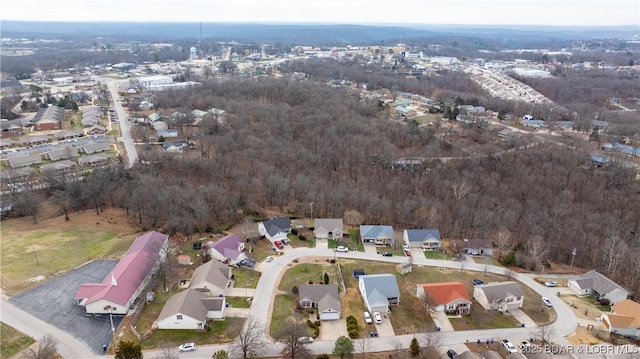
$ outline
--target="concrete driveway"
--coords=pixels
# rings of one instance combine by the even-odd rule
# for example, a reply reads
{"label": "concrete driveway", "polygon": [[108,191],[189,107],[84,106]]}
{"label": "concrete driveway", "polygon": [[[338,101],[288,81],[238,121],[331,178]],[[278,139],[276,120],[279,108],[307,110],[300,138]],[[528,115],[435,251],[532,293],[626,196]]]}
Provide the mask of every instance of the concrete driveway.
{"label": "concrete driveway", "polygon": [[315,340],[336,340],[339,336],[344,336],[348,337],[348,334],[345,320],[332,320],[330,321],[322,321],[320,327],[320,336]]}
{"label": "concrete driveway", "polygon": [[438,312],[432,312],[431,315],[432,318],[436,327],[440,327],[442,332],[454,331],[454,329],[446,313],[444,312],[436,311]]}
{"label": "concrete driveway", "polygon": [[382,315],[382,324],[375,324],[376,330],[378,332],[378,336],[381,337],[390,337],[395,336],[395,334],[391,321],[387,313],[381,313]]}
{"label": "concrete driveway", "polygon": [[[102,345],[110,343],[112,337],[111,324],[108,316],[87,316],[84,307],[74,305],[74,296],[80,285],[89,282],[100,283],[116,265],[118,261],[98,260],[86,264],[76,269],[60,275],[37,287],[9,299],[12,304],[47,323],[69,333],[82,341],[96,353],[102,353]],[[113,316],[114,326],[117,328],[121,321],[121,317]]]}
{"label": "concrete driveway", "polygon": [[537,324],[525,313],[520,309],[512,309],[508,312],[513,315],[513,317],[521,323],[524,323],[526,327],[537,327]]}

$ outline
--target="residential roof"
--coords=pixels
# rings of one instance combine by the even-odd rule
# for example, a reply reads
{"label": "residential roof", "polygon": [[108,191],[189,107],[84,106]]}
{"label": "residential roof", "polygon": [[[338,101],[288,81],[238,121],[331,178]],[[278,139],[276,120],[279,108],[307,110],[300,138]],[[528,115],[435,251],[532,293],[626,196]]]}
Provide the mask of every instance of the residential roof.
{"label": "residential roof", "polygon": [[626,328],[631,328],[640,327],[640,303],[637,303],[629,299],[627,299],[612,305],[612,313],[607,313],[607,316],[611,325],[615,327]]}
{"label": "residential roof", "polygon": [[108,151],[112,145],[108,142],[86,142],[82,147],[83,151],[86,153],[93,153],[97,152]]}
{"label": "residential roof", "polygon": [[216,311],[221,310],[224,302],[224,298],[218,297],[210,297],[207,293],[192,289],[187,289],[168,298],[158,318],[159,321],[180,314],[187,316],[200,321],[205,321],[207,316],[207,311]]}
{"label": "residential roof", "polygon": [[474,290],[480,290],[484,292],[485,296],[489,302],[498,302],[507,297],[508,296],[523,296],[524,294],[520,285],[516,282],[510,281],[505,282],[494,282],[475,287]]}
{"label": "residential roof", "polygon": [[202,285],[204,289],[205,282],[215,286],[223,290],[226,288],[231,276],[231,268],[220,262],[215,260],[210,260],[196,268],[191,278],[190,287],[197,288]]}
{"label": "residential roof", "polygon": [[370,303],[375,301],[376,296],[381,295],[386,300],[389,298],[400,297],[399,289],[395,275],[387,273],[382,274],[360,275],[359,280],[363,282],[365,290]]}
{"label": "residential roof", "polygon": [[502,359],[502,356],[496,351],[492,350],[488,350],[483,353],[483,358],[486,359]]}
{"label": "residential roof", "polygon": [[0,121],[0,129],[20,128],[24,127],[23,126],[21,119],[16,119],[12,120]]}
{"label": "residential roof", "polygon": [[419,242],[421,243],[430,240],[442,241],[438,229],[405,229],[407,236],[409,242]]}
{"label": "residential roof", "polygon": [[46,155],[50,160],[55,161],[62,159],[66,159],[77,156],[78,152],[76,148],[72,146],[63,146],[61,147],[57,147],[53,149],[46,153]]}
{"label": "residential roof", "polygon": [[590,288],[598,293],[603,294],[608,293],[616,289],[628,292],[625,288],[619,285],[604,275],[600,273],[595,270],[590,270],[590,271],[577,278],[575,281],[581,288],[586,289]]}
{"label": "residential roof", "polygon": [[243,252],[239,250],[240,244],[244,243],[236,234],[231,234],[224,237],[213,243],[210,247],[213,248],[220,253],[225,257],[233,260],[237,260]]}
{"label": "residential roof", "polygon": [[9,166],[13,168],[20,167],[30,166],[31,164],[40,163],[42,162],[42,159],[40,155],[25,155],[23,156],[13,156],[8,158],[8,162]]}
{"label": "residential roof", "polygon": [[338,286],[335,284],[330,284],[326,285],[322,284],[307,284],[305,285],[300,285],[299,288],[298,297],[300,301],[307,300],[317,303],[319,312],[323,312],[331,310],[334,311],[341,311],[340,298],[339,299]]}
{"label": "residential roof", "polygon": [[464,248],[474,249],[478,249],[491,248],[493,247],[491,240],[485,239],[466,239],[468,240],[464,240],[465,244]]}
{"label": "residential roof", "polygon": [[360,232],[361,238],[394,238],[393,228],[392,226],[378,225],[360,225]]}
{"label": "residential roof", "polygon": [[418,284],[418,286],[422,287],[425,293],[438,304],[447,304],[459,299],[471,302],[471,299],[464,284],[459,282],[443,282],[441,283],[436,283]]}
{"label": "residential roof", "polygon": [[40,170],[41,172],[52,171],[67,170],[76,167],[77,165],[76,163],[70,160],[63,160],[61,161],[54,162],[52,163],[44,164],[40,166]]}
{"label": "residential roof", "polygon": [[202,117],[209,113],[206,111],[199,110],[195,109],[196,110],[191,111],[191,114],[196,117]]}
{"label": "residential roof", "polygon": [[80,166],[84,166],[89,164],[93,164],[102,162],[106,162],[114,156],[107,154],[94,154],[92,155],[84,156],[77,159],[77,161]]}
{"label": "residential roof", "polygon": [[459,354],[454,358],[458,359],[482,359],[482,356],[478,353],[467,350]]}
{"label": "residential roof", "polygon": [[154,231],[151,231],[136,238],[127,252],[115,267],[105,278],[101,283],[86,283],[80,286],[75,295],[75,299],[84,299],[84,305],[103,299],[120,305],[127,305],[138,288],[153,266],[159,259],[160,251],[162,247],[168,239],[168,235]]}
{"label": "residential roof", "polygon": [[288,232],[291,228],[291,222],[290,218],[286,217],[281,217],[279,218],[273,218],[266,221],[262,222],[267,232],[271,236],[273,236],[280,232]]}
{"label": "residential roof", "polygon": [[65,131],[62,131],[55,134],[52,136],[56,139],[61,139],[78,137],[82,135],[82,132],[73,130],[69,130]]}
{"label": "residential roof", "polygon": [[322,229],[330,231],[336,229],[341,229],[341,231],[344,227],[342,218],[335,219],[323,218],[316,218],[314,221],[314,231],[316,231],[320,229]]}

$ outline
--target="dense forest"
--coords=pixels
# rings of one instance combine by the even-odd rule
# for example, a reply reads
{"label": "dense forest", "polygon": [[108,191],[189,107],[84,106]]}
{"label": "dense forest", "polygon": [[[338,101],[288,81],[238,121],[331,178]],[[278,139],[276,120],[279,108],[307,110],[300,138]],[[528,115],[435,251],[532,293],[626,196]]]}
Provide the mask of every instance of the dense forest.
{"label": "dense forest", "polygon": [[[640,287],[640,185],[635,172],[615,163],[603,168],[587,164],[587,154],[549,143],[516,151],[497,157],[471,158],[432,164],[420,172],[400,171],[372,161],[373,157],[391,159],[407,156],[439,156],[460,152],[455,143],[447,143],[423,128],[389,121],[382,110],[360,101],[346,90],[312,82],[247,80],[207,84],[195,90],[161,93],[156,100],[167,108],[223,108],[232,115],[222,124],[212,120],[205,121],[194,139],[200,149],[183,154],[165,154],[149,148],[141,148],[140,155],[144,162],[130,169],[119,167],[96,171],[81,182],[67,183],[50,176],[47,192],[67,215],[73,216],[73,211],[94,210],[99,213],[107,206],[123,207],[145,227],[161,228],[169,233],[192,234],[224,227],[243,220],[247,215],[263,216],[268,208],[293,216],[308,216],[309,203],[313,202],[316,217],[345,217],[349,224],[388,224],[397,228],[438,228],[444,238],[489,238],[506,251],[514,251],[510,259],[531,269],[547,260],[569,263],[573,247],[578,249],[575,265],[599,269],[637,292]],[[17,214],[37,216],[37,193],[25,191],[15,195],[13,202]],[[531,243],[540,244],[535,251]]]}

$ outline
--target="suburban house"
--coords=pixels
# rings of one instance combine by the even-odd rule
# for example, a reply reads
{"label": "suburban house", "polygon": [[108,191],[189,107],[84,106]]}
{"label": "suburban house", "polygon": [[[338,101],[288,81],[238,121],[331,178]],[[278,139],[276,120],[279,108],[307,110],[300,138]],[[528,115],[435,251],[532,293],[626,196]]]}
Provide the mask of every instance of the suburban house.
{"label": "suburban house", "polygon": [[106,151],[109,151],[112,145],[108,142],[87,142],[80,147],[80,151],[83,153],[90,154]]}
{"label": "suburban house", "polygon": [[101,122],[102,115],[101,110],[95,107],[87,107],[82,109],[82,116],[81,123],[83,127],[89,127],[97,125]]}
{"label": "suburban house", "polygon": [[0,121],[1,137],[4,138],[22,135],[24,127],[21,119],[16,119],[12,120],[4,120]]}
{"label": "suburban house", "polygon": [[305,309],[312,308],[317,308],[320,320],[339,320],[341,313],[341,306],[337,284],[305,284],[298,287],[298,300],[301,307]]}
{"label": "suburban house", "polygon": [[85,134],[89,136],[104,135],[107,133],[107,129],[105,127],[98,125],[93,125],[85,130]]}
{"label": "suburban house", "polygon": [[208,242],[206,246],[212,259],[228,264],[235,265],[246,258],[246,254],[243,252],[245,248],[245,242],[236,235],[234,234],[230,234],[214,242]]}
{"label": "suburban house", "polygon": [[114,156],[107,154],[93,154],[95,155],[84,156],[77,159],[78,165],[82,167],[92,166],[94,167],[106,165]]}
{"label": "suburban house", "polygon": [[568,287],[574,291],[578,296],[589,295],[594,295],[599,299],[604,298],[608,299],[612,305],[613,304],[625,300],[630,293],[629,291],[595,270],[591,270],[575,279],[568,281]]}
{"label": "suburban house", "polygon": [[70,160],[63,160],[55,162],[51,163],[40,165],[40,173],[51,172],[62,173],[67,172],[76,168],[77,164]]}
{"label": "suburban house", "polygon": [[190,289],[195,289],[202,292],[207,292],[211,296],[224,296],[226,289],[231,285],[232,272],[232,268],[218,261],[210,260],[196,268],[192,276],[189,286]]}
{"label": "suburban house", "polygon": [[45,136],[26,136],[19,139],[22,146],[27,147],[33,147],[33,146],[45,144],[49,142],[50,138]]}
{"label": "suburban house", "polygon": [[322,219],[318,218],[314,220],[314,235],[316,239],[333,239],[342,240],[344,231],[343,219]]}
{"label": "suburban house", "polygon": [[611,312],[603,312],[602,318],[602,322],[611,334],[612,333],[627,337],[636,338],[640,338],[640,304],[629,299],[625,299],[625,300],[618,302],[611,307]]}
{"label": "suburban house", "polygon": [[436,311],[443,311],[447,313],[464,314],[469,314],[472,303],[471,299],[464,284],[459,282],[444,282],[438,283],[417,284],[417,298],[424,298],[426,297],[432,309]]}
{"label": "suburban house", "polygon": [[4,150],[14,146],[15,145],[14,141],[9,138],[0,138],[0,149]]}
{"label": "suburban house", "polygon": [[78,156],[78,152],[76,148],[72,146],[58,146],[45,153],[45,158],[54,161],[73,158]]}
{"label": "suburban house", "polygon": [[404,240],[407,245],[412,248],[421,248],[424,250],[430,250],[439,249],[441,246],[441,240],[440,235],[438,229],[404,229]]}
{"label": "suburban house", "polygon": [[212,296],[208,293],[193,289],[188,289],[168,298],[157,320],[157,325],[158,329],[204,329],[208,319],[221,319],[223,318],[226,301],[224,297],[220,297]]}
{"label": "suburban house", "polygon": [[49,107],[45,108],[39,110],[33,119],[34,130],[39,131],[46,131],[58,129],[62,129],[62,123],[64,119],[64,113],[65,109],[61,107],[55,106],[50,105]]}
{"label": "suburban house", "polygon": [[264,236],[272,243],[278,240],[281,241],[287,238],[287,234],[291,232],[291,220],[287,217],[282,217],[278,218],[273,218],[258,224],[258,228],[259,234]]}
{"label": "suburban house", "polygon": [[385,313],[390,312],[390,306],[398,306],[400,301],[400,292],[395,275],[386,273],[384,274],[360,275],[358,278],[360,292],[364,300],[365,305],[370,312],[378,312]]}
{"label": "suburban house", "polygon": [[73,130],[69,130],[65,131],[61,131],[53,135],[54,140],[58,141],[67,140],[78,138],[82,136],[82,132]]}
{"label": "suburban house", "polygon": [[506,282],[494,282],[474,287],[474,291],[473,296],[485,310],[491,310],[496,309],[503,312],[512,309],[522,308],[524,298],[524,294],[518,282],[508,281]]}
{"label": "suburban house", "polygon": [[493,256],[493,246],[491,240],[485,239],[464,239],[464,244],[463,248],[465,253],[469,255],[482,255]]}
{"label": "suburban house", "polygon": [[34,164],[38,164],[42,163],[42,159],[41,155],[37,154],[31,155],[15,156],[7,158],[7,163],[9,167],[13,168],[17,168],[30,166]]}
{"label": "suburban house", "polygon": [[104,279],[101,283],[86,283],[80,286],[75,295],[75,303],[85,307],[86,313],[91,314],[111,314],[126,315],[132,305],[148,284],[158,269],[161,261],[165,261],[168,247],[168,235],[154,231],[152,231],[136,238],[127,252],[114,268]]}
{"label": "suburban house", "polygon": [[385,245],[393,245],[395,240],[394,234],[392,226],[376,225],[360,225],[360,234],[362,242],[366,244]]}
{"label": "suburban house", "polygon": [[187,141],[164,141],[166,142],[162,143],[162,147],[163,151],[167,152],[180,153],[187,149],[188,149],[189,145]]}

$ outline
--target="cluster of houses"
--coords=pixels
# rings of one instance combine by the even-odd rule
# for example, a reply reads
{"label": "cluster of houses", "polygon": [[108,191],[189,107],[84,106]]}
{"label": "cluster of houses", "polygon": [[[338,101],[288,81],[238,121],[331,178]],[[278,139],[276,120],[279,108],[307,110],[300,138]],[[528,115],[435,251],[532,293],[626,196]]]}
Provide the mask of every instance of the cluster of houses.
{"label": "cluster of houses", "polygon": [[150,126],[155,130],[158,137],[169,138],[174,138],[179,137],[178,130],[169,127],[178,124],[196,125],[203,119],[209,117],[222,122],[226,116],[226,111],[216,108],[212,108],[207,111],[204,111],[195,109],[189,113],[175,112],[166,117],[162,116],[160,112],[154,112],[148,115],[146,118],[136,119],[135,123],[139,124],[142,123]]}

